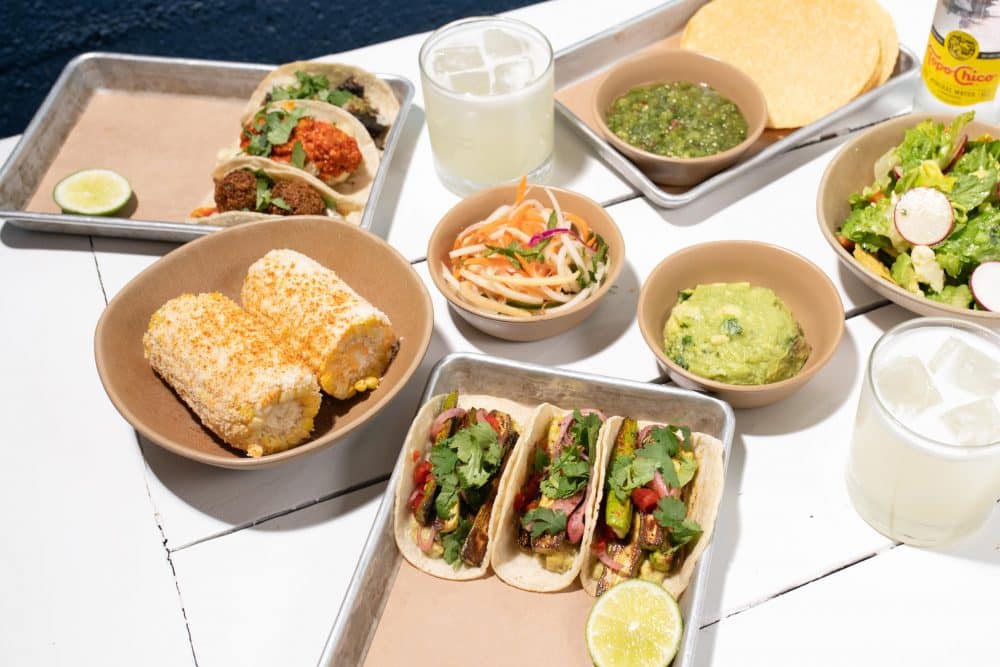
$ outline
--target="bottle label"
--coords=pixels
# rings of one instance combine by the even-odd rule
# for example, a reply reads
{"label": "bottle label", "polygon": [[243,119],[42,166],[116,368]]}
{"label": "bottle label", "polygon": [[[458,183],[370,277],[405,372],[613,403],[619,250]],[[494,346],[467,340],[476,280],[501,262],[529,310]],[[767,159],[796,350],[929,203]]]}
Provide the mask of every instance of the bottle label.
{"label": "bottle label", "polygon": [[942,40],[932,29],[928,42],[922,68],[922,77],[929,91],[939,100],[949,105],[966,106],[990,101],[995,97],[1000,77],[1000,53],[980,53],[979,44],[975,37],[963,30],[952,30]]}

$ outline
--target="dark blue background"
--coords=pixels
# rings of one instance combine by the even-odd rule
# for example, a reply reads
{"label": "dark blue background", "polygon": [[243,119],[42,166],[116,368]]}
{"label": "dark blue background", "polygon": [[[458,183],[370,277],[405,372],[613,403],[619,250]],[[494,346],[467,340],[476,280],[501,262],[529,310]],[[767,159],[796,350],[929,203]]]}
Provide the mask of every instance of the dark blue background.
{"label": "dark blue background", "polygon": [[462,16],[492,14],[533,3],[529,0],[428,0],[412,2],[365,0],[347,3],[342,0],[288,2],[284,0],[265,1],[231,0],[156,0],[63,2],[0,0],[0,91],[0,137],[21,133],[66,63],[79,53],[96,50],[254,62],[278,63],[338,52],[434,28]]}

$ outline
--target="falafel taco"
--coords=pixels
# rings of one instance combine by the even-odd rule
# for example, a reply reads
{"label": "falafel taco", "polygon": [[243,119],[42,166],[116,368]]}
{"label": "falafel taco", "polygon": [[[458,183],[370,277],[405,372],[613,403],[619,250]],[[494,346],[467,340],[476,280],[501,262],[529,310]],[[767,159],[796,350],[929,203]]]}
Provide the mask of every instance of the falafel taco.
{"label": "falafel taco", "polygon": [[598,596],[625,579],[639,578],[660,584],[677,599],[689,584],[698,560],[710,541],[724,485],[723,444],[718,440],[703,433],[692,433],[689,428],[640,422],[630,418],[614,417],[609,419],[604,437],[604,469],[595,505],[595,529],[580,576],[583,587],[589,594]]}
{"label": "falafel taco", "polygon": [[348,113],[337,107],[314,101],[284,100],[258,109],[243,126],[238,145],[220,154],[220,162],[225,162],[237,155],[260,157],[291,166],[315,177],[330,187],[337,195],[338,208],[341,212],[364,209],[380,160],[380,155],[363,125]]}
{"label": "falafel taco", "polygon": [[211,199],[190,214],[188,222],[221,226],[230,226],[248,221],[298,215],[318,215],[347,220],[356,224],[360,222],[360,211],[350,211],[343,217],[338,209],[338,193],[308,173],[264,158],[243,156],[234,158],[217,166],[213,173],[214,191]]}
{"label": "falafel taco", "polygon": [[342,108],[360,121],[379,149],[383,148],[389,130],[399,111],[399,103],[390,87],[371,73],[361,68],[344,64],[307,61],[297,61],[280,66],[264,78],[252,95],[241,121],[245,126],[259,107],[283,100],[312,100]]}
{"label": "falafel taco", "polygon": [[454,393],[432,397],[418,412],[407,435],[401,454],[400,478],[396,485],[394,503],[394,527],[396,543],[403,556],[415,567],[440,578],[458,580],[480,577],[486,573],[495,541],[499,493],[519,436],[528,426],[533,413],[531,409],[503,399],[479,395],[461,395]]}
{"label": "falafel taco", "polygon": [[527,590],[541,592],[560,590],[570,585],[579,574],[593,531],[595,502],[604,459],[602,447],[604,416],[596,410],[578,409],[567,411],[549,404],[542,404],[530,428],[521,439],[504,482],[503,499],[491,564],[497,576],[510,585]]}

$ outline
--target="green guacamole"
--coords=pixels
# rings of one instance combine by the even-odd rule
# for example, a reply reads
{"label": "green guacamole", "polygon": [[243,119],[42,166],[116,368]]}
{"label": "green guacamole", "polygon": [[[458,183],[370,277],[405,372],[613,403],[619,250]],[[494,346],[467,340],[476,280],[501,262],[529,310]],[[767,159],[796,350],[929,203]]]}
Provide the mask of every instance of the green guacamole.
{"label": "green guacamole", "polygon": [[683,81],[633,88],[613,102],[607,116],[607,126],[624,142],[648,152],[671,157],[690,158],[708,156],[730,149],[747,138],[748,125],[737,105],[708,86]]}
{"label": "green guacamole", "polygon": [[706,284],[681,291],[664,330],[666,354],[680,366],[701,377],[729,384],[750,385],[767,384],[787,379],[797,374],[808,359],[811,349],[798,323],[784,302],[770,289],[743,282]]}

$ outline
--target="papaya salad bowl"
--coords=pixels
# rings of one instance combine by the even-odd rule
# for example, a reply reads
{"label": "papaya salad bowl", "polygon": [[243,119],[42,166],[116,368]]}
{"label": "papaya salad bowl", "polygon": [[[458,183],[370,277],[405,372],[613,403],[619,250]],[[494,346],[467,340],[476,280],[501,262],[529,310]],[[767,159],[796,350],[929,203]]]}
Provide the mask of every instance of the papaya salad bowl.
{"label": "papaya salad bowl", "polygon": [[882,296],[920,315],[955,317],[1000,329],[1000,128],[977,121],[972,114],[927,114],[913,113],[882,123],[844,145],[829,164],[821,181],[817,197],[817,215],[822,233],[844,266]]}
{"label": "papaya salad bowl", "polygon": [[435,285],[462,320],[490,335],[512,341],[535,341],[565,332],[591,315],[621,273],[625,259],[624,241],[615,222],[598,203],[578,193],[554,187],[528,184],[523,179],[519,184],[495,186],[464,199],[445,214],[430,237],[427,253],[429,272]]}

